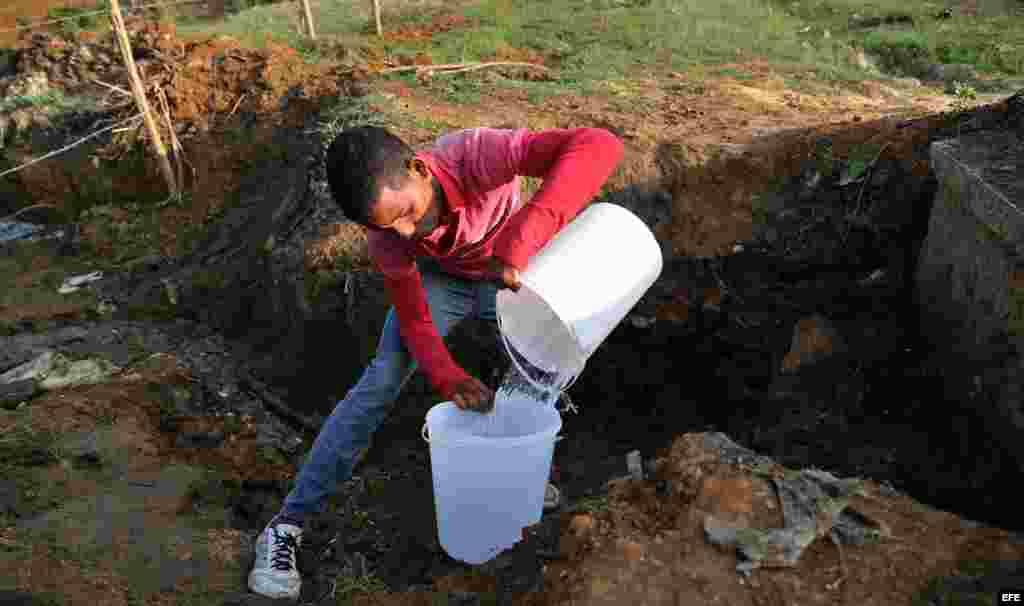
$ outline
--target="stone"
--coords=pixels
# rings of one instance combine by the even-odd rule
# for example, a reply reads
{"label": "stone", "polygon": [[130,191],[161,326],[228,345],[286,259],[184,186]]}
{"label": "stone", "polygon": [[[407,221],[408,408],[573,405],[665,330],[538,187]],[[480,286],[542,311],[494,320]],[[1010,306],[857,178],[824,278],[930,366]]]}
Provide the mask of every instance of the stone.
{"label": "stone", "polygon": [[894,85],[899,87],[910,88],[918,88],[922,86],[922,82],[918,78],[906,77],[901,78],[897,78],[892,81]]}
{"label": "stone", "polygon": [[223,433],[219,432],[183,432],[178,435],[175,442],[175,447],[185,449],[210,448],[218,448],[223,442],[225,437]]}
{"label": "stone", "polygon": [[13,409],[22,403],[31,399],[40,392],[39,388],[34,380],[27,379],[0,384],[0,408]]}
{"label": "stone", "polygon": [[72,437],[62,442],[60,448],[61,452],[80,466],[92,467],[99,466],[102,462],[103,456],[100,450],[100,437],[97,432],[89,432]]}
{"label": "stone", "polygon": [[38,597],[28,593],[18,591],[0,590],[0,606],[43,606],[54,603],[49,597],[41,596]]}
{"label": "stone", "polygon": [[14,480],[0,479],[0,514],[18,516],[18,509],[20,502],[18,487]]}
{"label": "stone", "polygon": [[805,365],[819,361],[844,348],[838,333],[827,318],[818,314],[799,320],[795,326],[791,346],[782,363],[782,371],[787,372],[793,372]]}
{"label": "stone", "polygon": [[0,375],[0,384],[10,383],[18,381],[30,380],[39,378],[53,367],[55,361],[56,352],[51,351],[47,351],[9,370]]}
{"label": "stone", "polygon": [[997,342],[1001,335],[1021,334],[1022,323],[1020,282],[1016,279],[1024,254],[1024,216],[1016,205],[1024,193],[1020,167],[1023,159],[1020,134],[1008,129],[967,134],[958,138],[931,144],[931,163],[939,182],[915,278],[916,298],[922,310],[920,329],[937,353],[948,359],[944,364],[949,370],[941,375],[945,390],[954,398],[982,397],[988,403],[977,407],[994,435],[1018,461],[1024,462],[1024,450],[1018,437],[1024,421],[1019,409],[1021,381],[1016,370],[1023,353],[1015,346],[1006,352]]}
{"label": "stone", "polygon": [[933,64],[928,67],[927,76],[927,80],[946,82],[948,83],[957,81],[964,82],[969,82],[977,79],[977,72],[973,65],[965,64]]}
{"label": "stone", "polygon": [[589,514],[577,514],[570,519],[569,530],[576,536],[584,536],[588,534],[593,530],[595,523],[593,516]]}
{"label": "stone", "polygon": [[623,556],[626,561],[633,563],[641,561],[644,556],[644,547],[635,541],[625,541],[621,547]]}
{"label": "stone", "polygon": [[720,478],[712,476],[703,478],[697,500],[698,506],[716,515],[725,514],[753,514],[753,485],[751,480],[745,477],[729,478]]}

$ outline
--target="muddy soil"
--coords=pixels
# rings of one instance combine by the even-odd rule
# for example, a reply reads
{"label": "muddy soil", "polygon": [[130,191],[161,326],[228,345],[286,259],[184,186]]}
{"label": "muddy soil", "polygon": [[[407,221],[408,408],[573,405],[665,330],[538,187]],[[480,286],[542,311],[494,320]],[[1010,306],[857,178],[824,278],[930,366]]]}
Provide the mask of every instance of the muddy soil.
{"label": "muddy soil", "polygon": [[[698,91],[686,76],[643,84],[653,100],[647,116],[624,111],[615,94],[587,100],[567,94],[537,108],[509,87],[499,87],[494,104],[466,109],[438,101],[430,86],[393,81],[381,85],[400,112],[444,118],[451,127],[514,121],[528,126],[604,126],[622,133],[630,150],[607,195],[643,215],[670,254],[663,280],[601,347],[570,394],[581,413],[565,415],[565,437],[556,450],[556,478],[572,509],[591,511],[592,521],[575,521],[568,510],[551,515],[524,545],[571,551],[541,567],[536,550],[474,571],[449,559],[437,545],[428,449],[419,434],[425,412],[437,401],[417,375],[378,434],[360,469],[333,500],[329,514],[312,523],[303,553],[304,599],[319,599],[340,578],[375,576],[394,593],[357,595],[356,604],[430,603],[435,591],[497,592],[499,584],[516,593],[543,583],[545,592],[517,597],[522,604],[622,603],[639,594],[631,582],[657,570],[656,590],[680,586],[678,572],[699,570],[684,581],[686,599],[652,594],[642,603],[710,603],[719,595],[735,603],[779,604],[802,600],[798,585],[811,585],[822,599],[833,595],[839,578],[848,601],[904,604],[932,578],[953,573],[961,560],[1022,557],[1019,546],[1005,531],[1024,529],[1011,504],[1020,471],[990,440],[971,407],[937,388],[943,358],[922,345],[909,285],[934,185],[927,167],[927,142],[950,134],[947,116],[908,121],[882,118],[902,106],[909,113],[932,113],[947,103],[916,88],[909,93],[869,86],[840,100],[784,90],[765,63],[747,65],[763,82],[709,81]],[[241,591],[247,543],[279,506],[298,453],[253,466],[258,435],[243,426],[236,439],[210,450],[177,436],[229,431],[209,418],[223,411],[221,391],[267,411],[278,401],[315,426],[361,371],[381,326],[380,286],[361,268],[351,272],[362,307],[353,308],[345,281],[328,288],[328,302],[303,310],[301,292],[273,316],[282,295],[273,279],[332,264],[317,256],[318,239],[339,235],[347,245],[323,256],[351,256],[360,244],[323,202],[308,142],[310,98],[269,128],[265,141],[286,151],[242,171],[250,156],[240,153],[219,167],[222,174],[245,174],[244,180],[211,181],[197,192],[216,201],[218,187],[242,193],[194,255],[174,258],[168,245],[158,269],[134,269],[128,279],[108,282],[104,294],[167,293],[163,280],[201,265],[236,263],[230,289],[206,282],[167,308],[188,336],[173,347],[184,351],[215,329],[247,344],[235,366],[194,356],[184,366],[203,376],[198,418],[169,424],[161,410],[181,398],[99,388],[82,392],[71,410],[79,423],[98,402],[129,407],[155,466],[165,460],[216,467],[225,477],[182,492],[182,512],[225,511],[215,545],[230,544],[232,566],[219,567],[214,589],[230,603],[258,603]],[[898,539],[864,552],[817,543],[801,569],[744,580],[735,574],[736,555],[706,545],[694,524],[700,513],[739,509],[778,522],[748,490],[726,506],[688,498],[665,502],[657,483],[619,484],[608,495],[607,481],[626,475],[625,454],[637,448],[656,470],[676,467],[676,481],[702,474],[732,481],[746,473],[719,461],[704,469],[699,435],[720,430],[738,442],[791,468],[815,467],[875,480],[866,498],[889,498],[882,512],[861,501],[866,514],[882,518]],[[208,99],[214,57],[243,57],[215,111],[221,116],[243,97],[238,86],[256,65],[292,66],[278,54],[256,57],[227,44],[199,57],[202,70],[178,74],[171,82],[195,85],[195,99]],[[497,346],[485,327],[466,325],[451,341],[457,359],[482,377],[499,378]],[[62,559],[41,548],[29,557],[35,574],[19,577],[18,590],[55,589],[43,573]],[[861,182],[840,184],[842,171],[862,148],[875,149],[877,168]],[[92,603],[105,590],[63,568],[58,580]],[[59,419],[61,394],[51,394],[17,412]],[[198,210],[167,208],[161,226],[196,220]],[[148,383],[192,383],[177,371],[157,368]],[[417,144],[430,140],[423,128],[407,124],[395,128]],[[60,197],[42,172],[25,189]],[[268,233],[291,252],[258,256]],[[104,577],[129,604],[124,570]],[[825,137],[836,174],[825,179],[821,151]],[[236,388],[254,368],[269,385]],[[750,198],[767,193],[763,216],[757,220]],[[180,59],[204,47],[168,45]],[[697,497],[711,489],[695,480],[684,493]],[[623,186],[646,181],[662,191],[624,190]],[[0,546],[17,545],[19,535],[4,532]],[[956,513],[922,512],[917,501]],[[269,95],[251,110],[273,111]],[[285,98],[294,82],[284,82],[274,93]],[[187,113],[189,95],[174,106]],[[850,214],[867,218],[851,226]],[[224,369],[235,377],[214,379]]]}

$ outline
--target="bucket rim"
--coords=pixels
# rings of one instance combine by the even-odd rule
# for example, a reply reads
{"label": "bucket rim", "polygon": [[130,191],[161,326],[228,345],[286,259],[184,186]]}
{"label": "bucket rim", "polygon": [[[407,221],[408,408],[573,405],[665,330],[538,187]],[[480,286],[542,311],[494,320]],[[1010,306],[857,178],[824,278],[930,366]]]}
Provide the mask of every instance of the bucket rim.
{"label": "bucket rim", "polygon": [[[499,333],[507,354],[510,358],[521,376],[538,389],[545,390],[553,388],[563,391],[573,384],[581,373],[590,355],[584,348],[574,326],[563,317],[540,293],[528,277],[523,275],[519,291],[525,290],[532,294],[558,322],[568,339],[572,350],[573,360],[570,368],[559,371],[548,369],[538,365],[523,352],[524,348],[514,335],[506,334],[503,325],[503,318],[507,313],[508,305],[519,293],[509,291],[499,290],[496,299],[496,318],[499,328]],[[511,352],[509,348],[514,348],[516,352],[534,366],[547,373],[558,373],[562,385],[543,385],[534,380]]]}
{"label": "bucket rim", "polygon": [[459,410],[453,401],[445,401],[433,405],[426,413],[420,436],[429,444],[484,444],[506,446],[516,446],[548,440],[559,441],[563,437],[556,434],[562,429],[563,423],[559,411],[553,407],[557,421],[552,430],[546,430],[522,436],[510,436],[488,437],[460,434],[458,438],[453,440],[437,439],[429,436],[429,425],[431,418],[436,418],[438,411],[454,409]]}

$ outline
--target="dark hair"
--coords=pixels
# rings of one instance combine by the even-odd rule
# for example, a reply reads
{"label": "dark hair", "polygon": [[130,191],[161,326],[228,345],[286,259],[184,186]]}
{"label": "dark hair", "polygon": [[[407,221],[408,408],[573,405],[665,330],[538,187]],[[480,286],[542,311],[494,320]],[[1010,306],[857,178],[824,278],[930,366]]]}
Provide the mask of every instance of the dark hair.
{"label": "dark hair", "polygon": [[326,153],[326,167],[327,179],[334,199],[349,220],[364,225],[368,224],[370,211],[378,198],[383,184],[396,190],[407,182],[410,163],[415,153],[406,143],[386,129],[374,126],[363,126],[344,130],[331,143]]}

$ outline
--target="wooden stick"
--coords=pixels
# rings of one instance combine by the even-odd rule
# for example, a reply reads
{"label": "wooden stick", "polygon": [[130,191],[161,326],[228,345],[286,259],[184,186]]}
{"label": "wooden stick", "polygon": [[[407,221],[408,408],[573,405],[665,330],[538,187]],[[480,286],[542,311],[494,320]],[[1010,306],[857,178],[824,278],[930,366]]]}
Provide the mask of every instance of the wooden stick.
{"label": "wooden stick", "polygon": [[126,96],[131,97],[132,95],[131,93],[117,86],[106,83],[94,78],[90,79],[97,84],[101,85],[111,90],[119,93]]}
{"label": "wooden stick", "polygon": [[551,71],[547,67],[535,64],[522,62],[490,62],[488,63],[464,64],[450,64],[415,66],[407,66],[385,69],[375,73],[382,74],[404,72],[410,71],[429,72],[435,72],[439,71],[446,74],[457,73],[490,67],[505,66],[510,66],[527,67],[539,69],[543,71]]}
{"label": "wooden stick", "polygon": [[167,156],[167,152],[146,98],[145,91],[133,58],[129,39],[126,30],[119,4],[119,0],[111,0],[111,18],[117,34],[122,55],[128,71],[134,97],[157,152],[158,162],[169,189],[171,196],[179,193],[174,174]]}
{"label": "wooden stick", "polygon": [[316,36],[312,12],[310,7],[309,0],[301,0],[307,26],[307,32],[311,40],[316,40]]}
{"label": "wooden stick", "polygon": [[169,136],[171,140],[171,147],[174,152],[176,172],[176,183],[183,187],[184,182],[182,162],[183,149],[176,135],[168,104],[165,93],[162,87],[157,87],[156,89],[165,125],[168,130]]}
{"label": "wooden stick", "polygon": [[383,36],[383,33],[381,17],[381,11],[380,0],[373,0],[373,7],[376,25],[376,30],[379,37]]}
{"label": "wooden stick", "polygon": [[241,103],[246,97],[249,91],[247,91],[240,95],[238,99],[234,105],[228,116],[229,118],[234,115]]}

